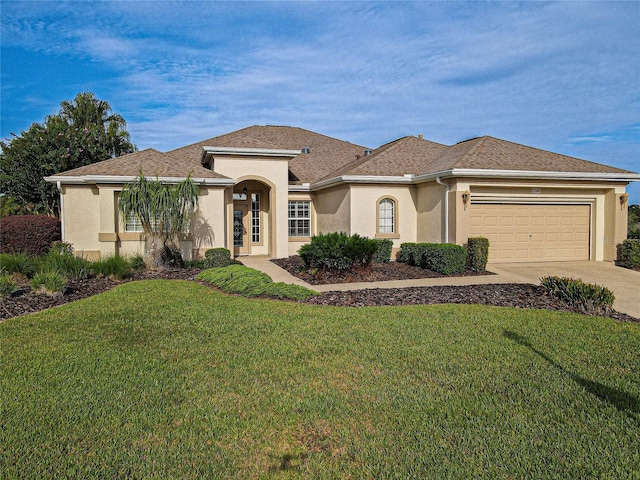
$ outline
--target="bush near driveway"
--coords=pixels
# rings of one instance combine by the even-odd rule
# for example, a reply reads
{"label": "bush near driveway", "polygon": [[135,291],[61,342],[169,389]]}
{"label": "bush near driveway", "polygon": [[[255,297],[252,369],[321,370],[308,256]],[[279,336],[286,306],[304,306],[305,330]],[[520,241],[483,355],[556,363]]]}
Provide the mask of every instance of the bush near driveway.
{"label": "bush near driveway", "polygon": [[339,233],[335,232],[313,236],[310,243],[301,247],[298,252],[302,259],[306,269],[333,270],[347,270],[352,268],[369,266],[378,250],[378,244],[375,239],[370,239],[356,234],[349,236],[343,232]]}
{"label": "bush near driveway", "polygon": [[640,269],[640,239],[625,239],[620,248],[620,255],[621,265],[626,268],[633,269]]}
{"label": "bush near driveway", "polygon": [[607,311],[612,310],[615,297],[612,291],[605,287],[586,283],[579,279],[575,279],[566,277],[548,276],[541,279],[541,284],[549,294],[554,296],[559,299],[568,303],[584,313],[591,315],[597,315],[603,311]]}
{"label": "bush near driveway", "polygon": [[402,243],[399,257],[400,261],[434,271],[445,275],[449,275],[462,273],[465,269],[467,261],[467,250],[462,246],[451,244],[425,243]]}

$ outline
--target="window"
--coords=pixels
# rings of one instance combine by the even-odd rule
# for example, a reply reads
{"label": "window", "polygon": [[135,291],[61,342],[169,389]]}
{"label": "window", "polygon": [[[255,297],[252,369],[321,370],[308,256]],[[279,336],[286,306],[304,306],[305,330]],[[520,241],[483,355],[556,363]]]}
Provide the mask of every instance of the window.
{"label": "window", "polygon": [[128,232],[142,232],[143,230],[142,225],[138,217],[134,214],[132,214],[127,220],[125,226],[125,231]]}
{"label": "window", "polygon": [[251,236],[252,234],[251,241],[253,243],[260,243],[260,193],[251,193]]}
{"label": "window", "polygon": [[311,201],[289,201],[288,214],[289,237],[311,237]]}
{"label": "window", "polygon": [[396,233],[395,214],[395,201],[389,198],[383,198],[378,205],[378,233],[383,234],[392,234]]}

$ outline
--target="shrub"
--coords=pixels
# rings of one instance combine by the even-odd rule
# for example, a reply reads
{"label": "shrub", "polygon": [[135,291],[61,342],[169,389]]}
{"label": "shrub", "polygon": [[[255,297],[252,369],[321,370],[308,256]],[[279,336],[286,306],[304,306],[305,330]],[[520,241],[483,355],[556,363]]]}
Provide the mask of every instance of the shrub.
{"label": "shrub", "polygon": [[73,245],[70,243],[59,241],[54,241],[51,245],[49,252],[54,252],[63,255],[73,255]]}
{"label": "shrub", "polygon": [[213,248],[205,251],[205,268],[211,268],[226,267],[231,264],[231,255],[229,250],[225,248]]}
{"label": "shrub", "polygon": [[620,255],[621,265],[626,268],[633,269],[640,268],[640,239],[628,239],[623,241],[620,250]]}
{"label": "shrub", "polygon": [[377,244],[377,248],[376,252],[373,257],[373,263],[388,263],[390,262],[393,246],[393,241],[389,239],[376,239],[375,241]]}
{"label": "shrub", "polygon": [[400,262],[415,266],[417,264],[415,260],[415,256],[416,248],[418,244],[414,243],[402,243],[401,246],[398,259]]}
{"label": "shrub", "polygon": [[467,252],[465,248],[461,246],[453,244],[430,244],[419,244],[421,248],[421,267],[446,275],[449,275],[462,273],[465,269],[466,263]]}
{"label": "shrub", "polygon": [[23,253],[10,254],[6,253],[2,253],[0,256],[0,270],[8,274],[16,273],[28,277],[32,277],[36,273],[37,269],[34,260],[25,254]]}
{"label": "shrub", "polygon": [[11,275],[5,274],[0,274],[0,297],[2,297],[13,294],[17,289],[17,284]]}
{"label": "shrub", "polygon": [[475,272],[485,272],[487,263],[489,251],[489,239],[482,237],[473,237],[468,239],[467,248],[467,265],[469,269]]}
{"label": "shrub", "polygon": [[77,280],[87,278],[89,271],[89,262],[82,258],[74,256],[73,254],[64,254],[58,253],[55,249],[51,249],[47,254],[38,258],[36,262],[40,272],[56,272],[69,279]]}
{"label": "shrub", "polygon": [[31,285],[34,290],[39,293],[44,293],[51,296],[61,296],[65,286],[65,282],[64,277],[57,272],[50,271],[48,272],[42,272],[35,275],[31,281]]}
{"label": "shrub", "polygon": [[96,275],[102,275],[120,280],[129,277],[132,272],[132,268],[130,262],[125,258],[118,255],[110,256],[93,263],[91,267],[93,271]]}
{"label": "shrub", "polygon": [[129,259],[129,263],[132,269],[136,271],[142,270],[146,268],[145,259],[144,261],[144,256],[140,254],[135,255]]}
{"label": "shrub", "polygon": [[566,277],[549,276],[541,278],[541,284],[547,293],[567,303],[576,308],[583,313],[595,315],[601,313],[605,313],[611,310],[615,299],[613,292],[605,287],[601,286],[584,283],[581,279],[575,279]]}
{"label": "shrub", "polygon": [[369,266],[378,248],[378,244],[375,240],[362,237],[357,234],[349,236],[344,233],[332,233],[313,236],[310,243],[301,247],[298,252],[302,259],[306,269],[317,268],[327,270],[344,270],[359,266]]}
{"label": "shrub", "polygon": [[270,297],[275,298],[300,300],[316,294],[315,292],[301,286],[285,284],[280,282],[274,283],[268,275],[240,264],[236,264],[226,267],[212,268],[199,273],[196,278],[199,280],[205,281],[229,293],[236,293],[246,297]]}
{"label": "shrub", "polygon": [[24,253],[31,256],[36,256],[46,253],[49,249],[52,243],[61,239],[61,234],[60,221],[54,218],[40,215],[22,215],[6,217],[0,219],[0,251],[8,253]]}

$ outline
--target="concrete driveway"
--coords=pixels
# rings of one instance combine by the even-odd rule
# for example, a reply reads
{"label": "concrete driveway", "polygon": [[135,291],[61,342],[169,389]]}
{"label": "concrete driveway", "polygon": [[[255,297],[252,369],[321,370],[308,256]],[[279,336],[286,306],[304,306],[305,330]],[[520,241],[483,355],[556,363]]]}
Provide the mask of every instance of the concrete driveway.
{"label": "concrete driveway", "polygon": [[640,272],[616,266],[609,262],[585,262],[516,263],[504,264],[489,264],[487,269],[502,276],[510,282],[539,284],[540,278],[546,276],[554,276],[579,278],[588,283],[604,286],[613,291],[615,295],[614,309],[640,319]]}

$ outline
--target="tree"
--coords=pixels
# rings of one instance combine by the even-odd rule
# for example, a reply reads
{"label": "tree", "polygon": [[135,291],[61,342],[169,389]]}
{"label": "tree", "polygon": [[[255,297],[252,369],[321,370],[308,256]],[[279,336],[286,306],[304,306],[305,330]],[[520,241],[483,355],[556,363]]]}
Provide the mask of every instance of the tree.
{"label": "tree", "polygon": [[631,204],[628,209],[628,239],[640,239],[640,204]]}
{"label": "tree", "polygon": [[178,248],[180,235],[189,231],[191,217],[198,203],[199,193],[199,188],[189,177],[175,185],[164,184],[157,180],[148,180],[141,171],[135,182],[125,185],[119,197],[118,208],[124,219],[135,216],[141,223],[147,243],[147,251],[145,255],[145,263],[151,267],[157,267],[171,265],[182,266],[182,257]]}
{"label": "tree", "polygon": [[61,112],[46,117],[42,123],[34,123],[19,135],[12,134],[12,140],[0,142],[2,150],[0,157],[0,191],[20,204],[29,212],[58,216],[59,212],[59,193],[54,185],[44,181],[44,177],[68,170],[111,158],[117,155],[134,152],[136,148],[129,140],[129,134],[124,130],[125,122],[120,115],[110,113],[109,103],[97,99],[92,93],[87,92],[78,94],[73,102],[61,102]]}

